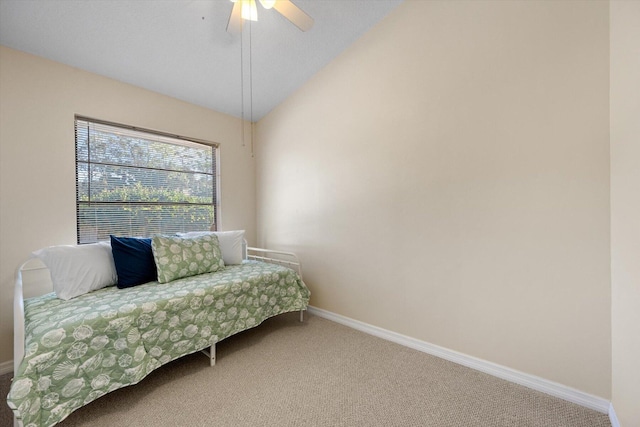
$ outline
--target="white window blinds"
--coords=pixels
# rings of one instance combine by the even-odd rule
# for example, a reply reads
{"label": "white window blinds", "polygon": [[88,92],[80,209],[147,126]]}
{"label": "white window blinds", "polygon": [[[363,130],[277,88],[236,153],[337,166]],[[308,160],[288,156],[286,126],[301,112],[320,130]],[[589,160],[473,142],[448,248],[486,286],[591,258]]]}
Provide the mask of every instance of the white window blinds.
{"label": "white window blinds", "polygon": [[185,231],[216,229],[217,191],[216,159],[217,149],[215,145],[179,137],[84,118],[75,117],[76,163],[77,238],[79,244],[108,240],[110,235],[150,237],[157,234],[170,234]]}

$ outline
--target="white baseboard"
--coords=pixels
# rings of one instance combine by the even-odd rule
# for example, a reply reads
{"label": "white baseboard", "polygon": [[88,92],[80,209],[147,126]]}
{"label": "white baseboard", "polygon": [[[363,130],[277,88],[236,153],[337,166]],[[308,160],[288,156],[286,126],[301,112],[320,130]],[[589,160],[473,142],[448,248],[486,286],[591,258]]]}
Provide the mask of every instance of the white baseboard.
{"label": "white baseboard", "polygon": [[609,409],[608,413],[609,417],[612,427],[621,427],[620,423],[614,410],[613,404],[611,403],[609,407]]}
{"label": "white baseboard", "polygon": [[471,356],[384,329],[318,308],[309,306],[307,311],[318,316],[386,340],[429,354],[445,359],[494,376],[568,401],[610,415],[615,414],[609,401],[567,386]]}
{"label": "white baseboard", "polygon": [[[612,427],[620,427],[613,405],[607,400],[578,390],[567,386],[474,357],[394,332],[387,330],[309,305],[308,311],[313,314],[377,337],[405,346],[494,376],[571,402],[600,412],[608,414]],[[0,375],[14,372],[13,359],[5,362],[0,362]]]}
{"label": "white baseboard", "polygon": [[13,360],[11,360],[4,362],[0,362],[0,375],[3,375],[11,372],[12,374],[14,367]]}

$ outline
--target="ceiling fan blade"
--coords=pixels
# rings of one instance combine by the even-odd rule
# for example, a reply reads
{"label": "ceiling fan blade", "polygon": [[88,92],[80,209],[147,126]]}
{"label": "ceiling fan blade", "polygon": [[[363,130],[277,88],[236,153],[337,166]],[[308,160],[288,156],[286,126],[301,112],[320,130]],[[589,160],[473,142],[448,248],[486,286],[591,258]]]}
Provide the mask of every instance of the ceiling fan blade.
{"label": "ceiling fan blade", "polygon": [[233,8],[230,15],[227,27],[227,32],[234,34],[240,34],[242,31],[243,18],[241,17],[242,5],[240,1],[237,1],[233,3]]}
{"label": "ceiling fan blade", "polygon": [[277,0],[273,7],[275,9],[295,25],[302,31],[307,31],[314,25],[314,20],[306,13],[299,8],[289,0]]}

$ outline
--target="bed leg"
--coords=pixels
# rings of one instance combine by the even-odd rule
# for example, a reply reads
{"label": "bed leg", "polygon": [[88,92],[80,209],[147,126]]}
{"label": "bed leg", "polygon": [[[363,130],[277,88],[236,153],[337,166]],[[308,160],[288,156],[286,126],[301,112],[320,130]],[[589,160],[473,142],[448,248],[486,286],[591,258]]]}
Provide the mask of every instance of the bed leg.
{"label": "bed leg", "polygon": [[216,344],[212,344],[209,349],[205,349],[201,351],[209,357],[210,363],[211,368],[215,365],[216,359]]}
{"label": "bed leg", "polygon": [[304,310],[300,310],[300,322],[304,322]]}

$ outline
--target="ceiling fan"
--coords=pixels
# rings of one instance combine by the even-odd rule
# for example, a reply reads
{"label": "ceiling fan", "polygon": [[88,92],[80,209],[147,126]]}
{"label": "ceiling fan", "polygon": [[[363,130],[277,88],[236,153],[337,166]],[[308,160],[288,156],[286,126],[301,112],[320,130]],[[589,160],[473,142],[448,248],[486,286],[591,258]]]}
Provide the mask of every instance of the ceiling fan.
{"label": "ceiling fan", "polygon": [[[258,0],[264,9],[269,9],[273,8],[295,25],[302,31],[307,31],[313,26],[314,20],[307,14],[289,0]],[[236,34],[241,32],[244,20],[258,21],[258,14],[255,0],[230,0],[234,3],[227,27],[227,32]]]}

